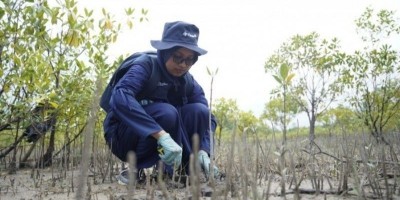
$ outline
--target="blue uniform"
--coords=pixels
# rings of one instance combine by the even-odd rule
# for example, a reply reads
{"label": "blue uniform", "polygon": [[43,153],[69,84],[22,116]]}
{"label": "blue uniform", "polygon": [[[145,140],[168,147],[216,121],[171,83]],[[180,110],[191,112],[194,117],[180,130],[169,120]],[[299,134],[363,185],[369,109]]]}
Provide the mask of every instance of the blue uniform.
{"label": "blue uniform", "polygon": [[[146,82],[150,77],[151,69],[139,63],[129,69],[117,84],[114,89],[111,97],[110,104],[111,109],[108,113],[104,122],[105,139],[114,155],[125,162],[128,151],[134,151],[137,159],[137,168],[147,168],[152,166],[158,162],[159,158],[157,150],[157,140],[150,135],[163,130],[167,131],[175,141],[182,146],[183,151],[182,164],[187,166],[189,161],[189,157],[192,151],[192,137],[196,132],[199,136],[200,142],[200,149],[210,152],[209,112],[208,105],[203,89],[194,79],[186,79],[183,77],[174,77],[168,74],[165,67],[158,66],[161,79],[157,84],[157,89],[149,95],[138,100],[137,97],[142,91]],[[193,89],[191,94],[185,94],[185,85],[187,80],[193,80]],[[212,114],[211,127],[214,133],[216,126],[216,121]],[[188,72],[185,76],[191,76]]]}

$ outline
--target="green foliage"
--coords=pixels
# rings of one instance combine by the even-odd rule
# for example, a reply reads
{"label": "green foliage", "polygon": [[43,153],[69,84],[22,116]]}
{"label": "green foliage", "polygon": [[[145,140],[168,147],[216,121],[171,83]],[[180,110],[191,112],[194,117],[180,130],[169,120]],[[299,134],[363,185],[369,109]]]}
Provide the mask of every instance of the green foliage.
{"label": "green foliage", "polygon": [[258,132],[263,134],[268,130],[268,126],[262,123],[262,121],[258,118],[250,111],[243,111],[239,109],[236,100],[230,99],[220,98],[215,101],[212,107],[213,109],[212,111],[216,118],[217,118],[218,124],[216,132],[217,140],[219,144],[223,136],[230,137],[235,129],[240,133],[247,132],[253,133]]}
{"label": "green foliage", "polygon": [[[287,106],[283,106],[284,101],[282,97],[277,97],[272,99],[268,102],[265,105],[264,110],[260,118],[265,119],[280,127],[281,130],[283,130],[285,120],[289,125],[292,119],[293,120],[296,115],[300,113],[300,109],[299,105],[295,99],[297,97],[289,95],[288,95],[286,99]],[[282,119],[286,116],[286,120]]]}
{"label": "green foliage", "polygon": [[341,133],[343,129],[344,130],[351,133],[358,133],[362,132],[362,128],[364,128],[364,126],[362,122],[358,117],[356,112],[347,107],[343,106],[345,105],[340,105],[335,108],[333,108],[329,109],[320,116],[318,121],[325,130],[331,135],[337,133]]}
{"label": "green foliage", "polygon": [[217,138],[219,143],[221,141],[222,133],[224,129],[232,129],[234,122],[235,115],[239,110],[238,106],[235,100],[230,99],[220,98],[215,101],[212,106],[212,112],[218,121],[218,126],[216,132]]}
{"label": "green foliage", "polygon": [[374,14],[374,9],[370,8],[366,8],[366,9],[362,14],[356,21],[357,30],[363,41],[372,46],[376,43],[378,43],[384,39],[394,34],[400,34],[400,29],[398,24],[398,20],[396,18],[395,11],[385,10],[381,10]]}
{"label": "green foliage", "polygon": [[[19,0],[5,0],[0,3],[0,85],[0,131],[4,131],[6,126],[12,134],[21,133],[26,126],[32,123],[30,116],[34,108],[41,102],[45,100],[57,108],[55,112],[57,120],[55,126],[56,134],[56,143],[80,133],[81,129],[87,124],[89,109],[92,103],[92,96],[96,88],[105,86],[95,84],[98,79],[103,83],[109,79],[110,73],[116,66],[116,62],[110,63],[106,55],[110,45],[115,42],[123,25],[114,19],[104,8],[101,19],[95,18],[92,11],[85,8],[81,10],[76,1],[70,0],[50,2],[43,0],[38,2]],[[134,11],[128,7],[127,18],[128,24],[132,23]],[[101,123],[98,123],[95,132],[101,134]],[[141,17],[146,20],[147,10],[142,10]],[[49,141],[49,149],[52,149],[51,145],[55,141]]]}
{"label": "green foliage", "polygon": [[361,37],[365,43],[365,47],[361,50],[354,52],[354,54],[347,56],[346,61],[350,67],[344,71],[343,79],[349,91],[349,96],[348,100],[355,109],[358,117],[361,119],[378,141],[382,141],[384,132],[388,125],[395,124],[396,118],[394,118],[400,110],[400,100],[398,92],[400,89],[399,68],[400,54],[399,50],[392,47],[391,42],[400,40],[400,26],[394,15],[394,11],[381,10],[375,14],[373,9],[367,8],[365,12],[356,21],[357,27]]}
{"label": "green foliage", "polygon": [[251,130],[254,132],[255,132],[259,123],[259,119],[256,117],[254,115],[251,111],[240,111],[238,115],[237,123],[239,130],[239,131],[243,132],[247,129]]}
{"label": "green foliage", "polygon": [[[277,117],[271,119],[275,122],[280,121],[281,126],[282,126],[284,142],[286,142],[287,124],[289,123],[288,120],[288,116],[286,115],[290,115],[287,108],[288,107],[288,103],[287,99],[288,93],[287,89],[288,87],[291,83],[291,81],[294,76],[292,72],[289,76],[289,71],[291,71],[291,68],[287,62],[284,62],[280,64],[279,73],[275,74],[272,75],[278,83],[279,83],[282,90],[280,93],[277,89],[276,91],[277,97],[279,98],[282,93],[282,114],[284,114],[278,118],[280,119],[277,119]],[[275,93],[275,91],[272,92]],[[277,114],[276,111],[275,114]]]}
{"label": "green foliage", "polygon": [[289,94],[296,97],[296,102],[308,116],[310,124],[310,138],[314,138],[314,129],[316,120],[320,114],[324,112],[342,91],[341,85],[339,81],[342,60],[337,58],[342,58],[343,54],[340,52],[338,39],[334,38],[329,41],[325,39],[320,39],[318,33],[311,33],[307,35],[296,35],[287,42],[282,44],[278,51],[267,59],[265,66],[265,71],[274,73],[274,77],[281,85],[283,97],[283,101],[285,101],[285,95]]}

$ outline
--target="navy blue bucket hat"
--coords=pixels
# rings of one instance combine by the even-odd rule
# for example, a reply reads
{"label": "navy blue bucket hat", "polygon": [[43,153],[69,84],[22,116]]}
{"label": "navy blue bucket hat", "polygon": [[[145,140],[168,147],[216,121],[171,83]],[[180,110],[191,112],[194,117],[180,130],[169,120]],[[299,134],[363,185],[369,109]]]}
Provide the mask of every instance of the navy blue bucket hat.
{"label": "navy blue bucket hat", "polygon": [[162,50],[169,49],[174,47],[179,46],[187,48],[196,52],[200,55],[203,55],[207,53],[207,51],[197,46],[199,35],[199,30],[197,26],[185,22],[179,21],[175,22],[171,22],[165,23],[162,38],[161,40],[151,40],[151,45],[158,50]]}

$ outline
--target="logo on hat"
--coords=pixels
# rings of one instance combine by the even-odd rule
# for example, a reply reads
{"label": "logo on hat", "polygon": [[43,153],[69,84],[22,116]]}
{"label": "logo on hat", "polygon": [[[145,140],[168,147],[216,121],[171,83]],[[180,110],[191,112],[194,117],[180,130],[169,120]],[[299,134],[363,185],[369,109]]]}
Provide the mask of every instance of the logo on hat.
{"label": "logo on hat", "polygon": [[183,34],[183,36],[187,37],[196,38],[197,38],[197,34],[193,33],[190,33],[185,31]]}

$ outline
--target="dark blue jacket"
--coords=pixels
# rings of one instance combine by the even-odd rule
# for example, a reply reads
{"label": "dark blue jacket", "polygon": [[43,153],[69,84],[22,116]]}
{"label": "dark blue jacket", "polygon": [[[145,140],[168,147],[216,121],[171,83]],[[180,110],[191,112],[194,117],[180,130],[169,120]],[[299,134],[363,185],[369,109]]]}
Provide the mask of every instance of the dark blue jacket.
{"label": "dark blue jacket", "polygon": [[[162,129],[155,121],[153,118],[146,113],[136,98],[141,93],[145,83],[150,78],[151,68],[138,64],[135,66],[131,67],[123,77],[119,81],[115,87],[110,101],[111,113],[124,123],[133,129],[138,130],[139,135],[146,137]],[[193,77],[189,79],[182,77],[177,78],[172,76],[166,71],[165,67],[158,67],[161,74],[159,84],[158,82],[156,91],[147,97],[142,97],[142,99],[149,99],[158,102],[162,102],[169,103],[177,108],[183,105],[182,95],[187,96],[187,103],[201,103],[208,107],[208,103],[202,88]],[[193,89],[191,94],[185,94],[185,80],[193,80]],[[216,121],[213,115],[212,117],[211,126],[214,133],[216,126]],[[189,72],[184,76],[192,76]],[[114,102],[124,102],[118,104]],[[124,115],[119,115],[119,113],[124,113]],[[205,142],[209,142],[206,139]]]}

